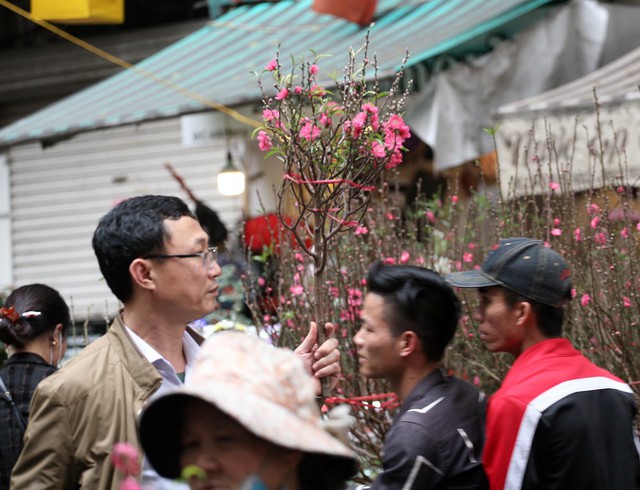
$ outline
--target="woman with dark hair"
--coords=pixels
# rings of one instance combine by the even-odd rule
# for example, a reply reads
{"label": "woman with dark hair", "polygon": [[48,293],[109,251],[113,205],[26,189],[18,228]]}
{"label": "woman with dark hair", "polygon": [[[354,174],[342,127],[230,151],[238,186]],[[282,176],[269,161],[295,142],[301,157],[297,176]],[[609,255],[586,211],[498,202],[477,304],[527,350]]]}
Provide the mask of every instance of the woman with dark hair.
{"label": "woman with dark hair", "polygon": [[23,446],[23,439],[30,401],[37,384],[43,379],[53,373],[66,351],[66,330],[70,322],[70,313],[67,304],[56,290],[43,284],[32,284],[17,288],[7,297],[5,304],[0,310],[0,339],[10,350],[11,355],[0,371],[0,390],[4,394],[0,403],[0,490],[9,488],[10,474]]}

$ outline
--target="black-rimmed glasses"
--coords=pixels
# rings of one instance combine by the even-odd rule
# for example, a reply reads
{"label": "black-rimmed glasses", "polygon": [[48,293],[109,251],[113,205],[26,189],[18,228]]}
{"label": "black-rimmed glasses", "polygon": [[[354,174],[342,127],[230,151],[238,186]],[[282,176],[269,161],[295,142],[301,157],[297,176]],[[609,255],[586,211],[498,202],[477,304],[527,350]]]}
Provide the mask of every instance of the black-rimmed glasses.
{"label": "black-rimmed glasses", "polygon": [[187,258],[202,257],[202,264],[205,269],[209,269],[217,259],[218,251],[217,247],[210,247],[205,251],[196,253],[188,254],[151,254],[144,257],[146,259],[155,259],[178,258]]}

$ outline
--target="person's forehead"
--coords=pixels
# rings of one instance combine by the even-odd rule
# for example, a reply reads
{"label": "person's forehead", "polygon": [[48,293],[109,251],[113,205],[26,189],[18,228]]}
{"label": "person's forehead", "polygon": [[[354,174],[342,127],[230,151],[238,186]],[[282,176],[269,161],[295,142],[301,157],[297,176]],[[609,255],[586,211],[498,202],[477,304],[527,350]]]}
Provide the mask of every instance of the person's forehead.
{"label": "person's forehead", "polygon": [[164,224],[167,233],[165,239],[165,245],[186,246],[206,245],[208,242],[208,236],[202,228],[197,220],[187,216],[176,219],[165,219]]}

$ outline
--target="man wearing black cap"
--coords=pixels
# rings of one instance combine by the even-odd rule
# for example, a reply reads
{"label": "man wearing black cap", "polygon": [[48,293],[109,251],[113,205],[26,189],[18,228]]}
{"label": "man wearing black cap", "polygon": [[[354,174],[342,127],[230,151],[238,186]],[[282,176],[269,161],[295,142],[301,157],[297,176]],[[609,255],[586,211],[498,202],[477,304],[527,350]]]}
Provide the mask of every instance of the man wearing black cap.
{"label": "man wearing black cap", "polygon": [[594,489],[627,490],[640,488],[640,462],[638,438],[633,426],[636,409],[632,389],[617,377],[593,364],[561,337],[563,306],[571,297],[570,269],[563,258],[540,241],[520,237],[501,240],[478,270],[448,274],[446,278],[453,286],[478,289],[480,297],[477,319],[480,338],[492,352],[509,352],[516,358],[501,387],[490,399],[487,416],[487,437],[482,461],[492,489]]}

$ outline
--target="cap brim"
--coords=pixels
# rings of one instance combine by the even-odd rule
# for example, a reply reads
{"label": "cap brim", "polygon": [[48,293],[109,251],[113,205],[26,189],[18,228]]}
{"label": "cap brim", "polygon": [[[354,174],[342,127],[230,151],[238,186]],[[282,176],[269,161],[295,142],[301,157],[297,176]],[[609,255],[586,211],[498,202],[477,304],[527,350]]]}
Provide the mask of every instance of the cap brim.
{"label": "cap brim", "polygon": [[445,276],[446,281],[453,286],[463,288],[480,288],[500,285],[500,283],[479,270],[472,270],[468,271],[450,273]]}

